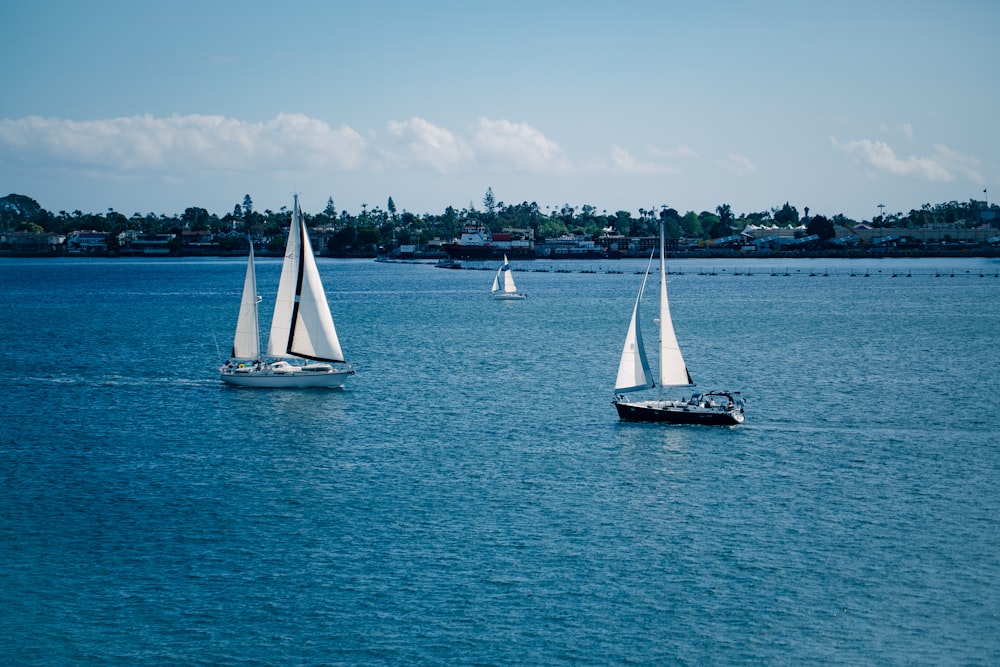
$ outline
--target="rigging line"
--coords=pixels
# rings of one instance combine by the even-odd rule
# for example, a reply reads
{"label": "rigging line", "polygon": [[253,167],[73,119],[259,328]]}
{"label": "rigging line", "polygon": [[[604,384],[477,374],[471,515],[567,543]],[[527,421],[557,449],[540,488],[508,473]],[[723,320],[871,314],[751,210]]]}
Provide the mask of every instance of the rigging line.
{"label": "rigging line", "polygon": [[222,360],[223,358],[221,354],[221,349],[219,346],[216,334],[213,329],[212,333],[213,339],[217,350],[217,354],[219,359]]}

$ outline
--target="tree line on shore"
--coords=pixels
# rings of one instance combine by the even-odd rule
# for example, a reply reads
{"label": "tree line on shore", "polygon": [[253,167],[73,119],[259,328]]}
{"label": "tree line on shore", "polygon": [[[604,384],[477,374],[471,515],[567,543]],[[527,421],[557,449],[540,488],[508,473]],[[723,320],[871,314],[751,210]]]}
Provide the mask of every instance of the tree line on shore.
{"label": "tree line on shore", "polygon": [[[372,245],[387,247],[409,244],[422,245],[435,238],[450,240],[459,235],[463,224],[473,220],[496,232],[504,228],[531,229],[537,241],[570,234],[598,238],[607,228],[627,237],[656,236],[661,219],[665,224],[668,238],[696,240],[722,238],[739,232],[749,225],[772,225],[791,228],[805,223],[808,232],[824,239],[833,238],[835,226],[860,224],[842,214],[810,216],[810,207],[803,208],[803,215],[789,202],[766,211],[734,214],[729,204],[720,204],[712,211],[681,213],[668,205],[638,209],[638,215],[621,209],[612,213],[587,204],[577,207],[568,204],[543,211],[537,203],[508,204],[497,200],[491,188],[487,189],[479,209],[472,202],[460,210],[449,205],[442,214],[399,212],[391,195],[385,207],[362,205],[361,212],[338,211],[331,196],[320,213],[303,213],[307,226],[331,230],[330,249]],[[28,231],[67,234],[74,231],[98,231],[115,236],[129,230],[144,234],[179,233],[183,231],[203,231],[218,234],[235,230],[256,238],[282,238],[289,221],[290,209],[257,211],[249,194],[222,217],[199,207],[189,207],[177,215],[133,213],[130,217],[109,208],[106,213],[50,212],[29,196],[14,193],[0,199],[0,231]],[[876,227],[919,228],[934,225],[969,228],[979,226],[999,208],[976,200],[923,205],[906,213],[887,213],[873,218],[870,223]]]}

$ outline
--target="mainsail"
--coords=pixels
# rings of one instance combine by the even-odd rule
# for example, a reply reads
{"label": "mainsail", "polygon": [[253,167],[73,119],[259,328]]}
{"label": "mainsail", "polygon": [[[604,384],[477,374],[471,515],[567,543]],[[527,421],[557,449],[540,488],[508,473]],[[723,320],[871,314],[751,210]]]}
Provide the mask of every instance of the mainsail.
{"label": "mainsail", "polygon": [[683,386],[689,386],[695,384],[688,372],[677,341],[672,322],[668,302],[664,253],[664,232],[661,224],[660,247],[660,295],[659,314],[660,336],[660,387]]}
{"label": "mainsail", "polygon": [[512,272],[507,266],[504,272],[504,293],[513,293],[517,291]]}
{"label": "mainsail", "polygon": [[267,349],[268,354],[277,357],[299,357],[313,360],[344,363],[344,357],[334,324],[296,196],[274,310]]}
{"label": "mainsail", "polygon": [[257,360],[260,356],[260,342],[258,318],[258,301],[254,263],[253,246],[251,241],[250,251],[235,335],[233,344],[232,357],[237,359]]}

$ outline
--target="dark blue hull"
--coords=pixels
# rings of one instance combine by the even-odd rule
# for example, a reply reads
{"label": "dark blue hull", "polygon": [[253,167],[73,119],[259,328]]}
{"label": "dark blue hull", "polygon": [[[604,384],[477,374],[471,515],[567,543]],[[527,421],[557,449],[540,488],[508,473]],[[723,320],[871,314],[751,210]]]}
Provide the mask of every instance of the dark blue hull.
{"label": "dark blue hull", "polygon": [[619,417],[624,421],[637,422],[658,422],[676,424],[693,424],[727,426],[738,425],[744,421],[742,408],[710,410],[675,406],[661,407],[649,407],[645,405],[621,402],[615,402]]}

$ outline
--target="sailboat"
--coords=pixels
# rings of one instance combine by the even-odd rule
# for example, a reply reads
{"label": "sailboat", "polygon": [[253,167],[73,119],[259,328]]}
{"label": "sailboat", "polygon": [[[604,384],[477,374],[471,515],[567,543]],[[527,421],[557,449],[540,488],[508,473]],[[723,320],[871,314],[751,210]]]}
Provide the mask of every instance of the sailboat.
{"label": "sailboat", "polygon": [[512,271],[509,264],[505,253],[503,263],[495,275],[491,291],[494,299],[499,300],[520,300],[526,298],[526,294],[519,292],[515,284]]}
{"label": "sailboat", "polygon": [[665,422],[675,424],[735,425],[744,423],[744,401],[739,392],[719,391],[696,393],[687,399],[669,400],[662,398],[662,389],[670,387],[687,387],[695,384],[688,371],[675,335],[668,303],[664,254],[664,229],[661,222],[660,236],[659,343],[659,385],[661,392],[660,398],[632,401],[625,393],[657,387],[646,355],[640,327],[639,309],[653,260],[652,253],[634,306],[616,378],[614,404],[621,420],[633,422]]}
{"label": "sailboat", "polygon": [[354,371],[345,361],[296,195],[265,356],[261,355],[258,304],[253,248],[251,244],[231,358],[219,369],[222,381],[235,385],[268,388],[305,387],[340,387]]}

